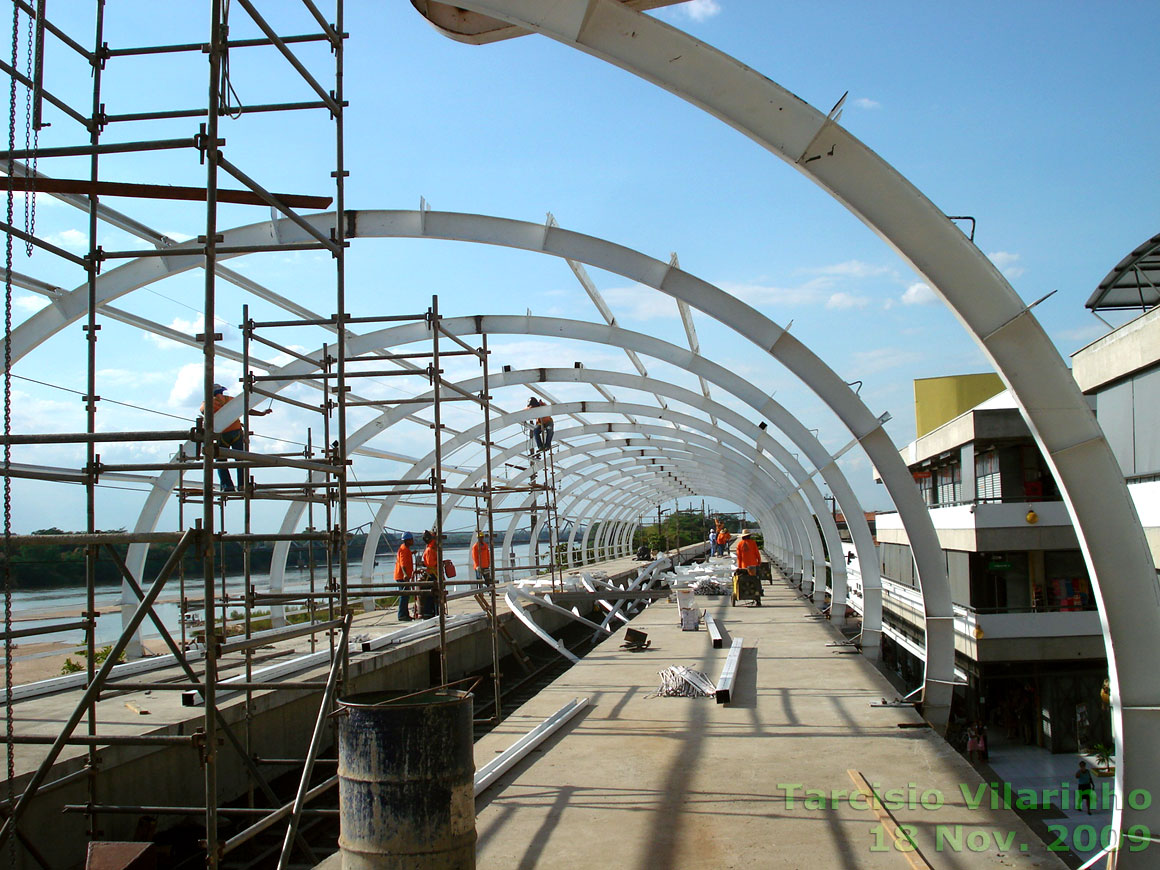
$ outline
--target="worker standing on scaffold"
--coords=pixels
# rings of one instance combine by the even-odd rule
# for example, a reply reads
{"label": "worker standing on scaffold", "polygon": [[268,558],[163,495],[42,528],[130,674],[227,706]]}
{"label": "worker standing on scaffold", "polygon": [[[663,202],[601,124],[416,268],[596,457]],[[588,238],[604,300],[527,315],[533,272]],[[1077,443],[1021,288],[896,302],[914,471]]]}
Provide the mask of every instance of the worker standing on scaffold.
{"label": "worker standing on scaffold", "polygon": [[485,542],[485,535],[484,531],[477,531],[477,539],[471,549],[471,559],[475,574],[475,580],[482,585],[488,581],[488,570],[491,565],[491,551],[490,542]]}
{"label": "worker standing on scaffold", "polygon": [[[550,450],[552,440],[554,432],[554,423],[552,417],[547,415],[535,419],[535,425],[533,431],[535,450],[542,452]],[[539,408],[546,407],[545,403],[533,396],[529,401],[527,408]]]}
{"label": "worker standing on scaffold", "polygon": [[[244,447],[244,433],[241,418],[238,418],[223,429],[217,436],[219,445],[227,449],[240,449]],[[212,389],[212,406],[215,414],[233,399],[227,393],[227,388],[219,383],[214,383]],[[217,470],[221,491],[225,493],[236,492],[228,466],[219,466]],[[237,491],[245,488],[245,470],[239,466],[237,470]],[[251,409],[249,413],[253,416],[264,416],[273,412],[271,408],[263,411]],[[200,413],[204,415],[205,411],[204,401],[200,408]]]}
{"label": "worker standing on scaffold", "polygon": [[439,576],[439,567],[438,552],[435,534],[431,531],[423,531],[423,541],[426,545],[423,554],[423,564],[426,570],[426,581],[432,587],[420,593],[420,618],[424,619],[431,618],[437,615],[436,595],[436,586]]}
{"label": "worker standing on scaffold", "polygon": [[408,610],[409,598],[407,591],[408,586],[413,582],[414,570],[414,563],[413,554],[410,546],[414,540],[413,534],[408,531],[403,534],[401,543],[397,551],[395,563],[394,578],[396,585],[400,586],[397,616],[399,621],[411,621],[412,618]]}

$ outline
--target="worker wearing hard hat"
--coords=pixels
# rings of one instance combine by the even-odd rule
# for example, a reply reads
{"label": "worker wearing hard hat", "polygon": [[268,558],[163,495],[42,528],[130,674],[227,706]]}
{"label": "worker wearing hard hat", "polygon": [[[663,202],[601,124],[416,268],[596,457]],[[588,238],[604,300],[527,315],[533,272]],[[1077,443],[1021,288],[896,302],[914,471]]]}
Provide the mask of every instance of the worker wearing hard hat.
{"label": "worker wearing hard hat", "polygon": [[410,621],[411,617],[408,610],[409,597],[406,593],[407,584],[412,583],[414,572],[414,562],[413,553],[410,547],[414,540],[413,534],[408,531],[403,534],[401,543],[396,554],[394,577],[396,585],[402,587],[400,590],[397,617],[399,621]]}
{"label": "worker wearing hard hat", "polygon": [[[216,436],[221,447],[228,449],[242,449],[244,432],[241,418],[234,420]],[[215,414],[232,400],[227,394],[225,386],[215,382],[212,387],[212,407]],[[219,466],[217,470],[222,491],[228,493],[236,490],[228,467]],[[245,489],[245,469],[237,468],[237,489]],[[272,408],[262,411],[251,409],[249,413],[254,416],[265,416],[272,412]],[[205,411],[204,401],[200,408],[200,413],[204,415]]]}
{"label": "worker wearing hard hat", "polygon": [[737,569],[746,571],[749,575],[756,575],[757,567],[761,561],[760,551],[749,529],[743,529],[736,550]]}
{"label": "worker wearing hard hat", "polygon": [[732,534],[722,525],[717,537],[717,541],[719,548],[720,555],[729,555],[730,542],[732,541]]}
{"label": "worker wearing hard hat", "polygon": [[471,548],[471,559],[477,581],[486,583],[488,571],[491,565],[491,549],[484,532],[478,531],[477,538]]}
{"label": "worker wearing hard hat", "polygon": [[[535,419],[533,433],[536,451],[550,451],[554,430],[554,422],[551,416],[546,415]],[[527,408],[542,408],[547,406],[544,402],[533,396],[529,400]]]}
{"label": "worker wearing hard hat", "polygon": [[423,564],[426,569],[426,581],[433,587],[420,594],[420,616],[425,619],[437,616],[437,605],[435,592],[438,587],[439,573],[439,552],[435,534],[431,531],[423,531],[423,539],[426,545],[422,556]]}

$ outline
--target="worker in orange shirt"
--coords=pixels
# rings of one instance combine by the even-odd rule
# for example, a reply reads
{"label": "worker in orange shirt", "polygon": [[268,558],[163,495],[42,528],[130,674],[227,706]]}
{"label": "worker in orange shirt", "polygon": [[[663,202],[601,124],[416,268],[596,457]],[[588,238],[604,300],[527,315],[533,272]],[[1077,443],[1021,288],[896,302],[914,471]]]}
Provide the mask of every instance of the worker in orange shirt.
{"label": "worker in orange shirt", "polygon": [[732,537],[731,533],[722,526],[718,534],[717,542],[722,555],[729,555],[729,548]]}
{"label": "worker in orange shirt", "polygon": [[[413,554],[410,546],[414,540],[413,534],[408,531],[403,534],[401,543],[396,554],[394,577],[395,583],[400,585],[412,583],[414,572],[414,563]],[[397,617],[399,621],[408,621],[412,619],[408,611],[409,596],[405,593],[406,585],[400,590]]]}
{"label": "worker in orange shirt", "polygon": [[[229,449],[244,449],[244,435],[242,419],[238,418],[218,433],[216,437],[220,446]],[[212,388],[212,406],[215,414],[233,399],[227,393],[227,387],[215,382]],[[235,492],[235,487],[228,467],[221,466],[217,469],[222,492],[228,493]],[[245,469],[238,467],[237,472],[237,490],[245,489]],[[264,411],[253,409],[249,412],[251,416],[264,416],[273,412],[271,408]],[[205,411],[204,401],[200,408],[200,413],[204,415]]]}
{"label": "worker in orange shirt", "polygon": [[760,552],[749,528],[741,531],[741,537],[736,550],[737,569],[746,571],[750,575],[756,575],[758,566],[761,561]]}
{"label": "worker in orange shirt", "polygon": [[[439,577],[439,557],[435,533],[424,530],[423,539],[426,544],[423,555],[423,563],[426,570],[426,579],[428,583],[436,584]],[[425,619],[433,617],[437,614],[435,590],[433,588],[420,594],[420,616]]]}
{"label": "worker in orange shirt", "polygon": [[479,530],[476,541],[471,547],[471,558],[476,580],[481,583],[488,580],[487,574],[491,564],[491,549],[489,543],[485,543],[485,533]]}

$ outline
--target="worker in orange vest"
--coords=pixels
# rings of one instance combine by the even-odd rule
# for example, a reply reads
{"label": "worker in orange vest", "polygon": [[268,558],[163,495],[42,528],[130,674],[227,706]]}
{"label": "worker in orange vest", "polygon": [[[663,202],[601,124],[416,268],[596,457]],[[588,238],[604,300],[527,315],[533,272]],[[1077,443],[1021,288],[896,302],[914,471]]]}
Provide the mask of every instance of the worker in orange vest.
{"label": "worker in orange vest", "polygon": [[403,534],[402,541],[397,551],[395,563],[394,578],[396,584],[404,588],[400,590],[397,617],[399,621],[408,621],[412,619],[408,611],[409,596],[405,593],[406,585],[411,583],[414,573],[414,563],[413,554],[410,546],[414,540],[413,534],[408,531]]}
{"label": "worker in orange vest", "polygon": [[722,527],[718,535],[717,542],[723,555],[728,555],[730,543],[732,536],[728,530]]}
{"label": "worker in orange vest", "polygon": [[488,579],[486,575],[491,563],[491,549],[489,544],[485,542],[485,533],[479,530],[476,541],[471,547],[471,558],[476,580],[482,583]]}
{"label": "worker in orange vest", "polygon": [[736,557],[738,570],[744,570],[751,575],[756,575],[758,566],[761,561],[760,552],[749,528],[741,531],[741,537],[737,546]]}
{"label": "worker in orange vest", "polygon": [[[244,449],[244,435],[242,419],[238,418],[225,427],[217,434],[216,438],[220,446],[229,449]],[[235,487],[228,467],[218,466],[218,473],[221,491],[228,494],[245,488],[245,469],[238,467],[237,472],[237,487]],[[225,386],[215,383],[212,388],[212,406],[215,414],[231,401]],[[249,412],[251,416],[264,416],[272,413],[272,408],[265,411],[253,409]],[[205,403],[203,402],[200,409],[201,414],[205,414]]]}
{"label": "worker in orange vest", "polygon": [[[426,544],[423,555],[423,563],[426,569],[426,581],[431,584],[436,584],[439,577],[439,564],[438,551],[435,534],[430,531],[424,531],[423,539]],[[437,616],[435,589],[433,588],[420,595],[421,617],[425,619]]]}

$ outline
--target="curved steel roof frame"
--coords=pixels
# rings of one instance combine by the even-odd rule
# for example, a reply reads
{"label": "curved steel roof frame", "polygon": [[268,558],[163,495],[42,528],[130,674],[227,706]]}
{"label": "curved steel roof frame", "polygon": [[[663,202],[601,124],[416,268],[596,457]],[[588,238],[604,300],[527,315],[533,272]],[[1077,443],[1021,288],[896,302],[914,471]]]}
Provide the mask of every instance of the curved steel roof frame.
{"label": "curved steel roof frame", "polygon": [[[739,458],[746,463],[751,476],[755,468],[763,470],[777,488],[775,499],[768,506],[774,513],[785,501],[790,503],[811,546],[796,551],[807,560],[816,588],[820,591],[825,585],[824,558],[812,517],[816,514],[832,551],[841,552],[841,546],[835,523],[815,487],[811,489],[817,500],[811,509],[798,489],[808,493],[811,487],[796,487],[786,479],[786,473],[760,452],[760,444],[769,436],[754,425],[751,435],[760,443],[756,451],[754,444],[719,427],[692,416],[650,406],[615,402],[584,402],[586,412],[619,414],[628,417],[653,417],[676,423],[682,428],[677,430],[634,423],[628,424],[596,423],[559,430],[570,436],[617,432],[654,434],[669,439],[681,438],[663,445],[679,451],[685,442],[698,444],[706,449],[719,451],[729,444],[730,458]],[[558,453],[557,459],[580,453],[592,454],[618,446],[635,446],[627,455],[639,456],[643,449],[660,444],[657,440],[625,439],[587,443]],[[582,382],[612,374],[593,370],[551,369],[505,374],[516,375],[520,384],[545,376],[554,381],[572,380]],[[703,410],[719,414],[723,420],[745,424],[733,411],[706,401]],[[657,381],[665,396],[684,402],[690,394]],[[513,447],[499,453],[494,462],[501,463],[523,452],[521,448]],[[386,525],[392,504],[375,516],[375,525]],[[531,471],[526,469],[513,480],[520,485],[529,478]],[[465,478],[464,485],[469,486],[480,478],[478,471]],[[447,510],[453,510],[462,497],[453,496],[447,503]],[[558,499],[571,493],[573,486],[560,490]],[[710,437],[695,435],[689,429],[705,431]],[[370,561],[364,553],[363,570],[365,575]],[[505,424],[503,418],[494,418],[493,426]],[[574,475],[578,469],[569,465],[566,472]],[[467,437],[478,433],[478,429],[463,434]],[[835,566],[835,571],[841,571],[844,577],[844,566]],[[373,553],[369,540],[366,552]],[[845,592],[836,588],[835,597]],[[703,396],[693,394],[703,403]],[[413,468],[422,466],[422,459]]]}
{"label": "curved steel roof frame", "polygon": [[[881,425],[844,382],[794,338],[752,308],[681,269],[610,242],[561,229],[477,215],[419,212],[346,212],[352,236],[444,238],[498,244],[560,256],[616,272],[687,302],[754,341],[789,367],[831,406],[863,446],[879,471],[908,529],[924,590],[927,630],[925,713],[934,724],[944,723],[953,677],[953,641],[949,591],[945,578],[945,569],[930,520],[906,469]],[[197,257],[177,254],[171,257],[136,260],[100,276],[97,301],[102,304],[164,276],[198,266]],[[84,293],[74,290],[21,325],[13,335],[13,354],[20,355],[85,311]],[[259,240],[274,232],[288,238],[302,230],[285,220],[251,225],[224,233],[230,245]],[[157,514],[168,490],[163,483],[153,491],[143,516]],[[824,450],[806,452],[814,463],[823,468],[832,462]],[[310,215],[309,219],[320,226],[327,226],[333,215]],[[149,531],[153,526],[144,520],[135,531]],[[144,559],[143,548],[129,556],[139,562]],[[218,415],[222,427],[232,418]],[[772,405],[762,412],[773,418]],[[856,520],[861,511],[845,514]]]}
{"label": "curved steel roof frame", "polygon": [[[633,424],[613,424],[617,431],[656,437],[615,439],[599,444],[592,444],[591,456],[604,447],[628,450],[630,455],[644,456],[643,451],[653,448],[665,450],[672,449],[681,450],[686,444],[693,444],[710,451],[722,450],[722,443],[709,437],[682,430],[677,438],[673,430],[662,427],[637,423]],[[578,515],[592,497],[589,490],[582,493],[574,493],[567,512],[570,517]],[[782,561],[787,554],[777,536],[775,530],[766,530],[766,548],[772,552],[777,552]],[[566,430],[569,435],[588,434],[579,430],[596,429],[607,431],[610,424],[593,424],[588,427],[573,427]],[[796,516],[811,516],[814,512],[803,504],[799,495],[796,506]],[[779,500],[785,497],[786,488],[778,484],[776,477],[767,470],[767,474],[774,480],[774,485],[779,488]],[[733,444],[729,448],[747,461],[753,460]],[[579,472],[585,466],[570,466],[568,470],[570,474]],[[758,454],[756,460],[768,462],[767,458]],[[773,505],[770,509],[774,511],[778,505]],[[737,438],[739,444],[746,443]],[[574,538],[574,530],[569,542]]]}
{"label": "curved steel roof frame", "polygon": [[[948,304],[1006,382],[1055,477],[1068,508],[1099,600],[1112,694],[1112,721],[1117,759],[1115,780],[1118,797],[1160,782],[1160,757],[1152,750],[1160,741],[1160,679],[1153,664],[1160,641],[1160,584],[1136,510],[1110,446],[1066,366],[1038,321],[996,268],[937,207],[895,169],[827,115],[731,57],[670,26],[609,0],[561,0],[548,6],[533,0],[456,0],[460,6],[532,30],[618,66],[673,93],[745,134],[817,183],[893,247]],[[1160,829],[1160,801],[1138,810],[1117,799],[1112,816],[1112,830],[1122,833],[1126,822]],[[1120,851],[1120,867],[1147,867],[1152,859]]]}
{"label": "curved steel roof frame", "polygon": [[[711,413],[741,432],[756,444],[772,453],[777,442],[767,432],[730,409],[706,399],[700,394],[663,382],[623,373],[570,368],[498,373],[490,377],[490,389],[541,382],[587,382],[630,386],[637,383],[643,389],[680,401],[706,413]],[[608,412],[637,417],[653,417],[691,428],[701,428],[713,434],[725,431],[697,418],[668,409],[623,402],[578,401],[561,403],[553,407],[557,413],[584,412]],[[400,497],[387,497],[375,516],[368,534],[367,553],[373,553],[377,544],[377,530],[388,521],[389,514]],[[535,410],[521,409],[492,417],[493,432],[533,417]],[[484,429],[480,424],[448,440],[443,447],[446,455],[476,439]],[[357,438],[366,430],[390,428],[386,420],[395,411],[387,413],[350,437]],[[462,380],[457,386],[468,392],[477,392],[482,385],[481,379]],[[413,474],[430,463],[433,453],[417,460],[406,474]],[[815,562],[816,569],[822,576],[816,587],[824,587],[824,569]],[[844,584],[833,593],[845,602]],[[364,574],[369,568],[368,556],[364,556]],[[821,517],[829,516],[822,502]],[[787,491],[795,492],[797,487],[791,485]],[[807,530],[814,525],[805,523]]]}
{"label": "curved steel roof frame", "polygon": [[[757,477],[749,460],[731,453],[723,455],[719,446],[713,449],[697,445],[663,445],[638,439],[638,443],[649,445],[628,451],[621,451],[612,456],[596,456],[597,443],[561,451],[562,455],[585,456],[587,461],[579,464],[577,473],[590,468],[613,468],[622,463],[641,463],[641,459],[649,459],[643,468],[649,471],[660,471],[671,466],[680,471],[680,480],[697,481],[699,489],[703,480],[717,480],[724,476],[738,485],[748,484],[758,501],[752,508],[752,512],[780,518],[779,525],[803,546],[808,543],[813,551],[812,558],[820,564],[825,560],[819,543],[815,550],[813,541],[802,542],[802,531],[808,529],[806,517],[813,517],[803,502],[792,509],[774,504],[784,493],[786,488],[773,477]],[[568,499],[570,509],[572,492],[584,479],[578,478],[561,490],[557,498]],[[512,513],[508,536],[515,531],[521,514]],[[533,530],[532,541],[536,540],[536,532],[545,520],[540,518]],[[776,526],[767,529],[771,535],[776,534]],[[524,506],[528,507],[530,499],[525,499]],[[509,541],[505,538],[505,554]]]}
{"label": "curved steel roof frame", "polygon": [[[555,335],[586,341],[597,341],[631,348],[692,371],[736,395],[788,434],[797,446],[819,466],[819,471],[848,517],[860,558],[868,569],[864,579],[868,603],[863,622],[871,650],[877,647],[871,638],[880,631],[880,583],[876,576],[877,558],[861,508],[839,468],[812,434],[783,408],[751,384],[706,359],[650,337],[618,328],[582,321],[571,321],[552,318],[483,315],[444,319],[443,325],[452,334],[465,335],[476,332]],[[756,439],[807,488],[814,487],[811,477],[778,441],[747,420],[726,409],[715,411],[705,403],[703,396],[687,391],[670,395],[711,415],[721,413],[739,430]],[[422,326],[394,326],[364,335],[351,342],[352,354],[366,347],[393,347],[425,337]],[[672,385],[619,372],[603,374],[600,380],[580,374],[589,370],[563,369],[564,380],[609,383],[660,393]],[[348,448],[355,449],[372,434],[383,431],[405,415],[401,410],[392,410],[366,425],[348,439]],[[845,602],[845,566],[835,570],[835,597]],[[815,503],[819,517],[828,515],[819,494]],[[473,392],[480,385],[474,381],[465,381],[458,386]],[[289,380],[291,367],[305,368],[301,362],[282,369]],[[573,410],[581,412],[593,408],[593,402]],[[224,420],[230,420],[228,408],[218,415]],[[499,374],[491,376],[494,383],[505,383]],[[519,383],[532,383],[539,379],[522,377]],[[648,406],[638,406],[632,413],[644,413]]]}
{"label": "curved steel roof frame", "polygon": [[[637,519],[643,508],[672,498],[680,492],[656,467],[639,467],[626,470],[615,467],[629,461],[628,456],[608,461],[607,473],[614,473],[619,484],[626,492],[612,495],[609,504],[616,505],[616,499],[620,499],[619,512],[604,513],[599,523],[602,529],[601,538],[594,547],[597,558],[609,558],[616,552],[627,553],[626,539],[637,526]],[[753,513],[763,525],[763,532],[775,534],[779,527],[784,528],[772,515],[763,510],[759,491],[755,490],[751,481],[737,485],[739,489],[721,488],[721,471],[713,469],[692,473],[682,467],[682,475],[689,474],[689,479],[696,481],[706,494],[728,498],[730,492],[756,500]],[[591,529],[590,525],[587,529],[583,549],[587,553],[587,535]],[[619,545],[614,546],[615,540],[619,540]],[[624,485],[624,480],[633,481]]]}

